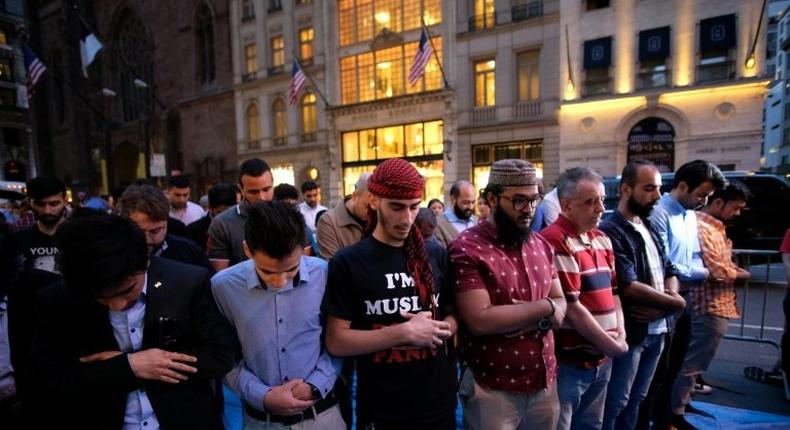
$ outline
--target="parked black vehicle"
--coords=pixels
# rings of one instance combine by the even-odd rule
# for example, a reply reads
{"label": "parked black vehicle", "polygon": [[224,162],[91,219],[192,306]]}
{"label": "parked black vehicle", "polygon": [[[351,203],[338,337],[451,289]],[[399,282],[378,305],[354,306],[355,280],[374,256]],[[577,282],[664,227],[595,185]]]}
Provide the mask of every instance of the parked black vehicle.
{"label": "parked black vehicle", "polygon": [[[756,172],[731,171],[723,172],[729,181],[739,181],[746,185],[752,193],[752,197],[741,215],[728,230],[728,235],[732,240],[735,248],[744,249],[755,249],[778,250],[786,230],[790,227],[790,182],[785,178],[775,174]],[[620,176],[604,178],[606,196],[605,205],[608,213],[615,209],[619,200],[619,190]],[[671,190],[674,179],[674,173],[662,173],[662,194]]]}

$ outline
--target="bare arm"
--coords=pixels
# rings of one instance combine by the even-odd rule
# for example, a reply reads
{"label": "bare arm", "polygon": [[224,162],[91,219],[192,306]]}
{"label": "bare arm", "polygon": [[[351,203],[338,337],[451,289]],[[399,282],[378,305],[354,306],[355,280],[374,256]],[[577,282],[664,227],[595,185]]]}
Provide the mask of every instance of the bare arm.
{"label": "bare arm", "polygon": [[[538,320],[551,314],[551,304],[546,300],[542,300],[527,302],[521,302],[505,305],[492,305],[489,294],[486,289],[476,289],[463,292],[456,295],[457,304],[460,317],[473,334],[478,335],[511,333],[517,331],[537,329],[536,325]],[[560,325],[564,317],[566,306],[558,280],[554,279],[550,294],[556,305],[555,315],[555,325]]]}
{"label": "bare arm", "polygon": [[435,321],[430,318],[430,312],[421,312],[417,314],[411,314],[403,312],[400,314],[409,320],[405,322],[373,330],[360,330],[351,328],[351,321],[328,316],[326,326],[326,340],[327,348],[331,354],[339,357],[358,356],[401,346],[430,347],[443,345],[444,340],[451,337],[451,324],[444,321]]}

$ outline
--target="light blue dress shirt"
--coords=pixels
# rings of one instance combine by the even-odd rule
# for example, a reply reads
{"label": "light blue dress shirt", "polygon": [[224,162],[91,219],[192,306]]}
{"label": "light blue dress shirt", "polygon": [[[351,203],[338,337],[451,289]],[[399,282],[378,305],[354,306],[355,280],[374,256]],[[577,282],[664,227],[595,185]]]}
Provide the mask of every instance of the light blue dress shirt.
{"label": "light blue dress shirt", "polygon": [[679,280],[684,283],[700,282],[706,278],[706,271],[701,256],[701,250],[699,242],[696,214],[693,210],[687,210],[673,197],[669,193],[665,193],[656,205],[650,217],[651,224],[661,238],[666,253],[670,261],[676,266]]}
{"label": "light blue dress shirt", "polygon": [[451,225],[460,233],[473,226],[477,225],[478,221],[477,216],[473,215],[467,220],[460,219],[455,213],[452,208],[445,211],[446,216]]}
{"label": "light blue dress shirt", "polygon": [[273,388],[298,377],[318,388],[324,397],[331,391],[340,372],[342,361],[330,355],[322,345],[321,305],[327,281],[327,262],[321,259],[302,256],[297,279],[291,280],[282,289],[268,288],[260,283],[253,260],[246,260],[220,272],[212,278],[212,291],[219,308],[236,330],[242,349],[242,359],[225,377],[225,384],[249,406],[264,412],[263,397]]}
{"label": "light blue dress shirt", "polygon": [[[146,272],[142,294],[136,303],[128,309],[120,311],[109,311],[109,316],[115,338],[121,351],[127,354],[140,351],[142,347],[145,315],[145,306],[147,286],[147,274]],[[128,393],[124,423],[124,430],[137,430],[141,429],[150,430],[159,429],[159,423],[144,388]]]}

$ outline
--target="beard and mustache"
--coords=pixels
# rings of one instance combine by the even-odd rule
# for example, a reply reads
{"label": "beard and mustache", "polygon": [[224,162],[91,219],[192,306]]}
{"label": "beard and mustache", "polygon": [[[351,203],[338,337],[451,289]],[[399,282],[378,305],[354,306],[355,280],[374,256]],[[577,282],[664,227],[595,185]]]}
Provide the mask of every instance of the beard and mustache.
{"label": "beard and mustache", "polygon": [[57,215],[45,214],[36,214],[36,220],[49,227],[55,226],[62,218],[64,214],[65,208]]}
{"label": "beard and mustache", "polygon": [[519,226],[515,220],[514,220],[500,209],[492,210],[495,224],[496,224],[500,239],[505,245],[519,249],[529,239],[531,232],[531,228],[530,227],[532,219],[531,215],[528,217],[530,218],[525,227]]}
{"label": "beard and mustache", "polygon": [[641,218],[647,218],[651,213],[655,205],[659,201],[657,199],[645,205],[641,204],[635,200],[633,195],[629,197],[627,202],[629,211]]}
{"label": "beard and mustache", "polygon": [[469,220],[471,217],[473,213],[473,209],[464,209],[457,207],[459,206],[454,206],[454,213],[459,219],[464,220]]}

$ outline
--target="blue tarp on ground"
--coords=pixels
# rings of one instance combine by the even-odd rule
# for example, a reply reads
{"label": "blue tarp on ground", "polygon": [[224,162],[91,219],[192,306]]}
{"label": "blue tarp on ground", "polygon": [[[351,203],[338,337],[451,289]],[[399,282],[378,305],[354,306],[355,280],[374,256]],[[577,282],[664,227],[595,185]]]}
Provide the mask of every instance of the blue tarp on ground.
{"label": "blue tarp on ground", "polygon": [[[735,408],[700,402],[693,402],[694,406],[714,416],[714,419],[691,414],[687,415],[687,420],[699,428],[706,430],[790,430],[790,416],[783,416]],[[225,387],[224,391],[225,399],[225,422],[228,430],[240,430],[242,426],[242,413],[239,399]],[[458,420],[458,429],[461,430],[461,411],[460,406],[457,414]]]}

